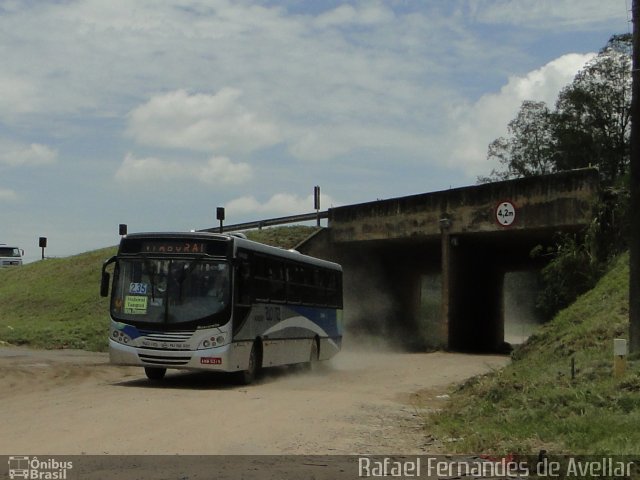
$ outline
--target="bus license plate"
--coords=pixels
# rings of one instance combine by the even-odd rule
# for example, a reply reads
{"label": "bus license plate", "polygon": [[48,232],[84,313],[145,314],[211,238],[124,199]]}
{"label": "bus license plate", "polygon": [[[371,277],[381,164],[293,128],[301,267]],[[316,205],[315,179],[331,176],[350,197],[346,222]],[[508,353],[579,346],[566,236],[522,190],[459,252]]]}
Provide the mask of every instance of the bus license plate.
{"label": "bus license plate", "polygon": [[218,357],[201,357],[200,362],[201,364],[216,365],[221,365],[222,363],[222,358]]}

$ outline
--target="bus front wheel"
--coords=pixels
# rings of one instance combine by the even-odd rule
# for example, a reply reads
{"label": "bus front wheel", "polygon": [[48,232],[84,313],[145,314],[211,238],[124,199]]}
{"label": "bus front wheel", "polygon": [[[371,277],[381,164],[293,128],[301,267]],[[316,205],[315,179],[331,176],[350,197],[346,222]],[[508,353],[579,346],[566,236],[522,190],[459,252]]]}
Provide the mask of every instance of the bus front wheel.
{"label": "bus front wheel", "polygon": [[261,351],[261,344],[257,341],[253,343],[249,357],[247,369],[242,371],[238,372],[237,376],[239,383],[246,385],[251,384],[257,377],[261,367],[261,362],[262,358]]}
{"label": "bus front wheel", "polygon": [[158,381],[163,379],[166,373],[166,368],[148,367],[143,368],[148,379]]}

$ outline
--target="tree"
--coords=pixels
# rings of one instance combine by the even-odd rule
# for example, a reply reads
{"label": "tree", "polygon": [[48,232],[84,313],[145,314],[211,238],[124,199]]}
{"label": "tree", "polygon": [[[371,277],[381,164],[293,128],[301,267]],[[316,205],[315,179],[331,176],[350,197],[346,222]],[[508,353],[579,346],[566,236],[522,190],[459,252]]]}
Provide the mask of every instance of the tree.
{"label": "tree", "polygon": [[555,152],[553,162],[557,170],[565,170],[589,166],[597,166],[606,185],[614,185],[628,170],[630,155],[629,139],[630,131],[631,81],[631,60],[629,55],[630,37],[626,34],[613,37],[602,51],[577,74],[572,84],[561,90],[552,119]]}
{"label": "tree", "polygon": [[590,166],[598,166],[605,185],[612,185],[626,173],[629,163],[630,108],[631,98],[631,35],[614,35],[600,53],[578,73],[571,84],[560,92],[553,112],[542,102],[524,101],[515,119],[508,124],[508,136],[495,139],[488,147],[488,159],[500,163],[501,167],[479,181],[502,180]]}
{"label": "tree", "polygon": [[551,118],[551,113],[544,102],[525,101],[520,108],[517,117],[508,124],[508,138],[502,137],[495,140],[489,145],[488,154],[489,159],[496,159],[505,168],[501,171],[493,170],[487,180],[503,180],[555,172],[555,166],[553,162],[553,143]]}

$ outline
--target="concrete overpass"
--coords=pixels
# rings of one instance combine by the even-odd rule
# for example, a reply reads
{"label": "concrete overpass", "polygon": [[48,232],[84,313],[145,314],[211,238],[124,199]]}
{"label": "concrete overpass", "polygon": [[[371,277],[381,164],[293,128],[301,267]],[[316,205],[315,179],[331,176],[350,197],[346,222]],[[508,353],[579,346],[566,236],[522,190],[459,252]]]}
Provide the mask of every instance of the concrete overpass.
{"label": "concrete overpass", "polygon": [[539,270],[546,260],[529,256],[536,245],[551,246],[558,232],[578,232],[591,222],[593,206],[598,196],[598,172],[592,168],[480,185],[332,208],[328,213],[328,226],[297,247],[302,252],[343,263],[345,278],[345,313],[361,331],[388,338],[412,348],[442,347],[457,350],[494,351],[502,348],[504,340],[504,279],[507,272],[522,270]]}

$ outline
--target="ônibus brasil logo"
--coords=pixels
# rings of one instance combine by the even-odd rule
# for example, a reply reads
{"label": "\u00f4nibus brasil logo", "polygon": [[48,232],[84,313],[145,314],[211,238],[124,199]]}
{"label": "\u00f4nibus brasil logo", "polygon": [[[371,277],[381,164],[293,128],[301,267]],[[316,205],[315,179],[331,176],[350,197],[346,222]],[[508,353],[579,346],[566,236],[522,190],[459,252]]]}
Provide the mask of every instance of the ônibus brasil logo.
{"label": "\u00f4nibus brasil logo", "polygon": [[42,460],[37,457],[21,456],[9,456],[8,462],[9,470],[9,476],[12,480],[18,478],[44,480],[63,480],[67,479],[67,471],[73,468],[72,461],[61,461],[51,458]]}

